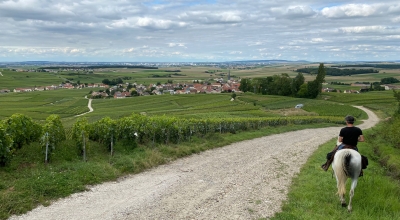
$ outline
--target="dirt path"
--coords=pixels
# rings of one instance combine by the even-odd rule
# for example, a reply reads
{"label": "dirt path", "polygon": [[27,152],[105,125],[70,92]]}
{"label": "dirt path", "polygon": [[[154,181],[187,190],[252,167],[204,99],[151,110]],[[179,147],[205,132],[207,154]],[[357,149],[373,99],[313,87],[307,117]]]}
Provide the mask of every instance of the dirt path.
{"label": "dirt path", "polygon": [[[10,219],[147,219],[248,219],[267,218],[272,216],[281,209],[282,202],[285,198],[293,176],[298,173],[301,167],[312,153],[322,144],[338,136],[340,127],[328,127],[330,128],[309,129],[268,136],[251,140],[236,143],[181,159],[139,174],[125,177],[115,182],[110,182],[91,187],[89,191],[75,194],[65,199],[60,200],[47,207],[39,207],[23,216],[15,216]],[[359,126],[364,129],[374,126],[378,121],[377,116],[367,109],[360,107],[368,113],[369,119]]]}
{"label": "dirt path", "polygon": [[[86,114],[90,113],[94,111],[94,108],[93,110],[91,103],[92,105],[92,99],[89,99],[88,104],[89,112],[87,112],[74,116],[77,117],[82,116]],[[88,99],[86,95],[85,98],[86,99]]]}

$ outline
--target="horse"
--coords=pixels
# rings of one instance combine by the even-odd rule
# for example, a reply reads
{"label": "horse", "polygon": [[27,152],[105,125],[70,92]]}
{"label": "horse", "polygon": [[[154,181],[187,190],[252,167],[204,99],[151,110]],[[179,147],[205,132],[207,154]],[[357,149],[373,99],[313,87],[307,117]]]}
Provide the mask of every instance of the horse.
{"label": "horse", "polygon": [[352,208],[351,202],[354,195],[354,191],[357,185],[358,178],[362,169],[361,160],[361,155],[356,151],[352,149],[343,149],[337,151],[334,157],[334,160],[332,166],[334,173],[336,178],[338,191],[337,193],[339,196],[342,206],[342,207],[346,207],[345,195],[346,189],[346,184],[347,178],[351,178],[352,180],[350,192],[349,191],[350,196],[349,200],[348,211],[351,212]]}

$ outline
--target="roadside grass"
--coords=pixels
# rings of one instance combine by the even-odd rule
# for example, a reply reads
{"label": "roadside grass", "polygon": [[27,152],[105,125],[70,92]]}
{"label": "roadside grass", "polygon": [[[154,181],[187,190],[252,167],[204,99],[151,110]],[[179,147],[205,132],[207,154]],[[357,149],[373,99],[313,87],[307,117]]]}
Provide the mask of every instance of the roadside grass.
{"label": "roadside grass", "polygon": [[[360,177],[355,192],[352,204],[353,210],[350,214],[346,208],[342,208],[337,194],[336,181],[331,167],[328,172],[324,172],[319,166],[325,162],[326,153],[331,151],[336,142],[336,138],[324,144],[313,154],[302,168],[299,174],[294,179],[289,191],[288,198],[284,204],[281,212],[277,213],[272,220],[285,219],[368,219],[374,220],[378,219],[382,220],[386,219],[388,220],[399,219],[400,201],[400,184],[399,179],[395,180],[387,175],[387,169],[379,164],[379,159],[374,150],[374,146],[368,142],[372,130],[367,130],[364,132],[367,142],[359,144],[360,153],[369,157],[369,165],[364,171],[364,177]],[[348,203],[350,186],[351,181],[348,179],[346,190],[346,200]]]}
{"label": "roadside grass", "polygon": [[336,126],[331,124],[312,124],[308,125],[292,125],[277,127],[271,127],[253,131],[222,134],[211,134],[204,137],[193,137],[190,142],[183,142],[178,145],[134,146],[128,143],[116,143],[113,156],[108,152],[107,147],[91,141],[87,149],[87,162],[83,162],[73,141],[65,141],[61,146],[54,150],[49,164],[44,164],[44,154],[42,148],[37,142],[22,148],[14,158],[9,166],[0,168],[0,219],[6,219],[12,215],[25,213],[39,205],[47,206],[56,199],[65,197],[73,193],[87,190],[87,186],[115,180],[119,177],[130,174],[138,173],[150,168],[175,160],[182,157],[215,148],[225,146],[232,143],[273,134],[309,128]]}

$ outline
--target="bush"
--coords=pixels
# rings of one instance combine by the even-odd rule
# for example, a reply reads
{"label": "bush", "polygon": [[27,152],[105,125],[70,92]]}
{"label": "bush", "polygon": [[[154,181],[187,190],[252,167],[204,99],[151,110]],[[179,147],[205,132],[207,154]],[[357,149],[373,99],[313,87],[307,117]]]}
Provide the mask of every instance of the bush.
{"label": "bush", "polygon": [[19,149],[21,149],[24,144],[29,144],[39,140],[41,136],[42,132],[42,127],[37,123],[33,121],[30,117],[20,114],[16,113],[9,118],[5,119],[6,132],[11,136],[13,140],[13,144],[12,151]]}
{"label": "bush", "polygon": [[13,142],[11,137],[6,132],[5,125],[0,123],[0,166],[4,166],[10,161],[11,157],[11,149]]}
{"label": "bush", "polygon": [[66,138],[65,131],[59,116],[57,115],[51,115],[46,119],[46,123],[43,127],[43,132],[44,134],[42,140],[42,145],[45,146],[48,144],[48,151],[49,149],[48,155],[51,155],[52,150],[54,150],[58,144],[59,145],[62,141],[66,140]]}

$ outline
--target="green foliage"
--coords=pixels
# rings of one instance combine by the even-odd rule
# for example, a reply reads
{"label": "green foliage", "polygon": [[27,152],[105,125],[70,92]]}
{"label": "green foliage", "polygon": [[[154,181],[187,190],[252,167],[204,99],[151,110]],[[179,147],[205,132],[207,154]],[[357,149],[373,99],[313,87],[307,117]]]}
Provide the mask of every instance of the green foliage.
{"label": "green foliage", "polygon": [[148,116],[133,114],[131,116],[122,118],[117,120],[113,120],[107,117],[88,125],[90,132],[90,139],[110,146],[112,137],[114,142],[121,140],[127,143],[131,143],[135,146],[136,137],[141,144],[158,143],[163,144],[174,143],[178,143],[182,141],[187,141],[195,136],[202,137],[209,134],[217,133],[235,133],[241,131],[260,129],[264,127],[285,125],[292,124],[332,123],[340,124],[344,122],[342,117],[319,116],[307,116],[276,118],[218,118],[196,119],[188,119],[164,116]]}
{"label": "green foliage", "polygon": [[[299,93],[301,86],[305,83],[305,79],[302,73],[298,73],[298,74],[293,80],[291,88],[292,92],[292,93],[294,96],[298,96],[299,94],[297,93]],[[301,95],[301,92],[300,94]]]}
{"label": "green foliage", "polygon": [[6,132],[12,136],[13,140],[13,149],[11,150],[16,150],[21,149],[24,144],[28,144],[39,140],[39,139],[42,134],[42,127],[37,123],[33,121],[30,117],[17,113],[4,120],[6,127]]}
{"label": "green foliage", "polygon": [[88,130],[90,131],[89,135],[91,139],[99,141],[101,143],[106,144],[109,148],[110,151],[111,147],[111,142],[115,142],[117,136],[116,127],[116,122],[109,117],[105,117],[100,120],[90,125],[90,129]]}
{"label": "green foliage", "polygon": [[318,69],[318,73],[315,80],[308,82],[307,86],[307,90],[308,94],[307,97],[310,98],[316,98],[321,92],[322,88],[322,84],[324,81],[326,73],[326,70],[323,64],[324,63],[321,63]]}
{"label": "green foliage", "polygon": [[11,159],[11,149],[13,142],[11,137],[7,134],[6,129],[4,124],[0,121],[0,167],[3,166],[5,166]]}
{"label": "green foliage", "polygon": [[381,80],[381,84],[389,84],[396,83],[400,82],[399,80],[393,77],[388,77],[386,78],[382,78]]}
{"label": "green foliage", "polygon": [[42,145],[45,146],[48,144],[48,151],[49,149],[48,155],[51,155],[51,151],[55,149],[60,143],[66,139],[66,137],[64,127],[58,115],[50,115],[46,120],[45,124],[43,126],[43,132],[44,134],[42,138]]}
{"label": "green foliage", "polygon": [[252,92],[252,87],[251,80],[246,78],[242,78],[244,79],[241,79],[241,83],[239,87],[239,90],[243,92],[250,92],[248,91]]}
{"label": "green foliage", "polygon": [[400,91],[396,92],[397,91],[393,90],[394,94],[394,96],[396,99],[396,100],[398,103],[397,111],[395,113],[396,115],[400,115]]}
{"label": "green foliage", "polygon": [[86,142],[89,137],[90,130],[89,132],[90,127],[88,126],[88,122],[87,118],[83,117],[84,118],[78,118],[72,127],[72,138],[75,142],[75,143],[78,148],[78,150],[82,152],[83,146]]}
{"label": "green foliage", "polygon": [[[378,70],[370,69],[346,69],[330,68],[326,68],[326,75],[333,76],[344,76],[361,74],[372,73],[379,73],[379,71]],[[320,71],[315,68],[302,68],[295,70],[298,72],[312,74],[316,74]]]}

